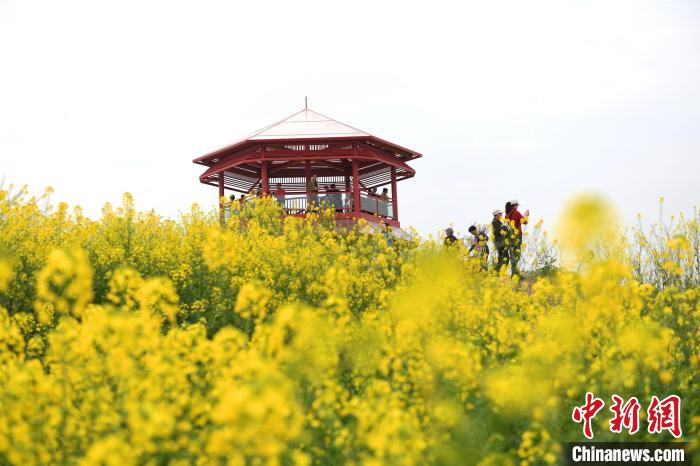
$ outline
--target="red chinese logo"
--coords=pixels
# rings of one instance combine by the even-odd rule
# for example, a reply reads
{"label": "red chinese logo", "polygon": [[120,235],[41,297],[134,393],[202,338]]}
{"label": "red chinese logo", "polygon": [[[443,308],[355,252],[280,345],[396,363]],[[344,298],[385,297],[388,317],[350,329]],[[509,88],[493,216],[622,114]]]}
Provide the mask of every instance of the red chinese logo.
{"label": "red chinese logo", "polygon": [[617,395],[612,395],[612,399],[614,403],[610,408],[614,415],[614,416],[609,422],[611,432],[616,433],[621,433],[623,427],[627,429],[630,434],[635,434],[639,429],[639,419],[640,405],[636,397],[631,397],[623,406],[623,399]]}
{"label": "red chinese logo", "polygon": [[[652,434],[661,433],[667,431],[676,438],[680,438],[682,434],[681,421],[681,398],[676,395],[670,395],[661,400],[654,394],[647,409],[648,425],[648,432]],[[612,397],[613,405],[609,408],[613,415],[609,422],[610,431],[614,433],[621,433],[624,428],[631,435],[636,434],[640,428],[639,418],[641,407],[637,397],[631,397],[626,401],[615,393]],[[572,420],[577,423],[583,423],[583,435],[590,440],[594,437],[592,426],[592,421],[605,405],[603,400],[594,396],[591,392],[587,392],[584,405],[574,407],[572,414]]]}
{"label": "red chinese logo", "polygon": [[681,399],[676,395],[670,395],[660,401],[657,396],[653,395],[647,411],[649,424],[648,429],[648,433],[660,433],[667,429],[675,438],[679,438],[682,434],[680,423],[680,409]]}
{"label": "red chinese logo", "polygon": [[584,405],[575,407],[572,413],[572,418],[574,422],[579,423],[583,422],[583,432],[587,439],[593,439],[592,420],[603,407],[604,405],[603,399],[595,398],[591,392],[586,392],[586,401]]}

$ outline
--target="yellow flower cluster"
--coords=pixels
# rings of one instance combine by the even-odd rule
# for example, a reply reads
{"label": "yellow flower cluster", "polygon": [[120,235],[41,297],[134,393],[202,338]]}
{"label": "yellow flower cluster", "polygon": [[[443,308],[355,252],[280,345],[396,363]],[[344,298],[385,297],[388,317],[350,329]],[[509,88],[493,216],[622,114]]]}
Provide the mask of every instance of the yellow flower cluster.
{"label": "yellow flower cluster", "polygon": [[[137,211],[129,195],[119,207],[106,206],[99,221],[85,218],[79,209],[40,207],[46,201],[0,192],[0,464],[305,466],[310,465],[531,465],[560,463],[562,441],[581,440],[581,426],[570,421],[573,406],[582,404],[587,390],[607,401],[613,393],[642,400],[674,393],[682,396],[683,437],[697,441],[700,427],[700,287],[691,267],[698,258],[698,219],[684,219],[670,237],[654,244],[654,251],[671,261],[681,258],[680,267],[639,265],[655,258],[643,244],[620,241],[616,253],[600,254],[576,272],[563,271],[509,278],[489,271],[459,248],[446,248],[433,242],[358,231],[338,232],[328,211],[302,219],[285,217],[274,201],[266,198],[233,208],[224,227],[217,212],[205,213],[195,206],[176,221]],[[612,434],[606,424],[610,416],[601,412],[593,422],[597,440],[630,439],[629,434]],[[633,439],[666,439],[640,431]]]}

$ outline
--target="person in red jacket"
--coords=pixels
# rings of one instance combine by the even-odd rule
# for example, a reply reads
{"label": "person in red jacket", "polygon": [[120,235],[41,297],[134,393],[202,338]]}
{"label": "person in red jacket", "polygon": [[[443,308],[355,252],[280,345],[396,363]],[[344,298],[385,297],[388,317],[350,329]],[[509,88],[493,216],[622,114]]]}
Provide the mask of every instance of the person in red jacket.
{"label": "person in red jacket", "polygon": [[522,225],[528,224],[529,210],[526,210],[524,215],[518,211],[519,203],[517,199],[514,199],[506,203],[506,218],[510,224],[513,230],[513,237],[511,243],[511,249],[510,256],[512,271],[513,275],[519,274],[517,267],[521,254],[522,240]]}
{"label": "person in red jacket", "polygon": [[517,199],[514,199],[506,203],[506,213],[505,217],[510,221],[513,228],[521,237],[522,235],[522,231],[521,224],[528,224],[529,210],[525,211],[524,215],[520,213],[518,209],[519,203]]}

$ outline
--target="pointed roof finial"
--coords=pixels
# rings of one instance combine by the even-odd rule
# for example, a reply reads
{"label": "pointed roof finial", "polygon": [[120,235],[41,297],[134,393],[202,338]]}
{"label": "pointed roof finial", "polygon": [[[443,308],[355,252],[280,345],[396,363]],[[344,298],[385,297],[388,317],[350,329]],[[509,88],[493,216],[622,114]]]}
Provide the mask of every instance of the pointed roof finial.
{"label": "pointed roof finial", "polygon": [[305,109],[308,109],[308,96],[305,96]]}

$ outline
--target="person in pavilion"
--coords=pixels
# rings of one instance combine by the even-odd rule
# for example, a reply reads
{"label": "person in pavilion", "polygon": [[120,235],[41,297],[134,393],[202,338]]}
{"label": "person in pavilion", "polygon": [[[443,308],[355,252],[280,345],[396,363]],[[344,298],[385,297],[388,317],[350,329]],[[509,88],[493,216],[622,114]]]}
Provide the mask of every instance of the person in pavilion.
{"label": "person in pavilion", "polygon": [[283,188],[281,183],[277,183],[274,195],[278,203],[284,208],[286,192]]}
{"label": "person in pavilion", "polygon": [[318,194],[319,188],[316,174],[313,174],[309,179],[306,186],[307,190],[307,194],[309,197],[309,204],[318,204]]}
{"label": "person in pavilion", "polygon": [[379,195],[377,197],[380,202],[377,203],[377,213],[384,217],[388,217],[388,204],[390,200],[388,193],[388,188],[383,188],[382,193]]}
{"label": "person in pavilion", "polygon": [[336,212],[342,211],[343,207],[342,202],[342,198],[340,192],[335,183],[331,183],[331,184],[326,190],[326,198],[329,203],[335,207]]}

